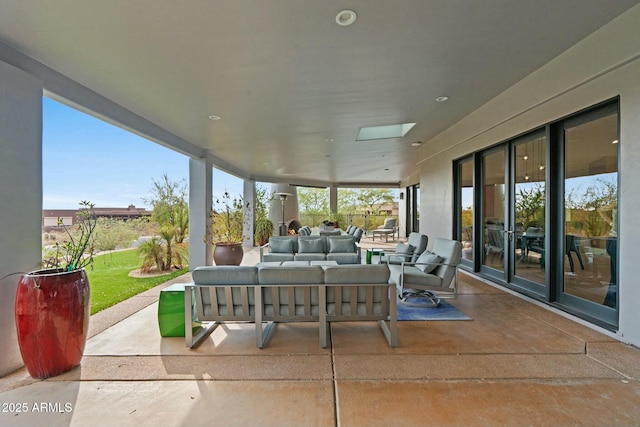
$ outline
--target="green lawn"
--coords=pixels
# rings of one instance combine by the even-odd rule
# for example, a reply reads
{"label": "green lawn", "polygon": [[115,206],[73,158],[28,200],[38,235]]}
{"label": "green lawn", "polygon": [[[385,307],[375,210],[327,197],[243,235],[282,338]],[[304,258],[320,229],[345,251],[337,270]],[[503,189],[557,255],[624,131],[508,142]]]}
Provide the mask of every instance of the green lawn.
{"label": "green lawn", "polygon": [[181,269],[166,275],[149,278],[135,278],[128,275],[131,271],[138,269],[141,263],[136,249],[113,252],[94,257],[94,264],[87,268],[91,291],[91,315],[167,281],[173,278],[188,272],[188,268]]}

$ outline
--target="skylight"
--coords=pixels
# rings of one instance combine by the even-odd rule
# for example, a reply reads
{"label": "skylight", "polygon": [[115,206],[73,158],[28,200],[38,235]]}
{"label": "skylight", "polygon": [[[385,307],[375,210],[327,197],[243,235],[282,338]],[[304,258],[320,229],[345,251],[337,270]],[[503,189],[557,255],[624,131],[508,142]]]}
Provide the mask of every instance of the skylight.
{"label": "skylight", "polygon": [[412,128],[417,123],[402,123],[400,124],[366,127],[361,127],[356,141],[361,141],[404,137]]}

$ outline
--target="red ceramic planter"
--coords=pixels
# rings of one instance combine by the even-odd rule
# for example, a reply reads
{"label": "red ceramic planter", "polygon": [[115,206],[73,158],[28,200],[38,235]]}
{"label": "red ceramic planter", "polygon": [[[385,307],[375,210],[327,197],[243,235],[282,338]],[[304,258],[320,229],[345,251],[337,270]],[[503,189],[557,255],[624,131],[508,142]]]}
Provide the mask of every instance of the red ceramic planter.
{"label": "red ceramic planter", "polygon": [[40,270],[23,275],[18,285],[16,294],[15,317],[19,347],[25,365],[30,375],[35,378],[47,378],[61,374],[79,365],[83,355],[88,330],[90,311],[90,292],[89,283],[85,269],[68,272],[57,270]]}

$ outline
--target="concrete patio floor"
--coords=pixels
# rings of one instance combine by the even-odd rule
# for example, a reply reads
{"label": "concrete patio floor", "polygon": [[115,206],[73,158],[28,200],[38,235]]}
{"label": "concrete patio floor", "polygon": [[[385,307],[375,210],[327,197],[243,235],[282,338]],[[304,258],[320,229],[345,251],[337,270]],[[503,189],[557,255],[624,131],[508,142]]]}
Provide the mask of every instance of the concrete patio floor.
{"label": "concrete patio floor", "polygon": [[[160,290],[174,282],[189,282],[189,273],[91,317],[90,335],[81,366],[59,377],[35,381],[22,369],[0,379],[0,426],[279,426],[623,426],[640,425],[640,352],[603,333],[489,285],[466,274],[460,274],[461,292],[451,303],[474,319],[470,321],[421,321],[399,322],[399,347],[389,348],[376,322],[340,323],[331,326],[330,347],[319,348],[317,324],[280,324],[265,349],[256,349],[252,325],[234,323],[220,327],[195,350],[186,349],[183,338],[160,338],[157,322],[157,302]],[[244,264],[256,263],[256,249],[245,256]]]}

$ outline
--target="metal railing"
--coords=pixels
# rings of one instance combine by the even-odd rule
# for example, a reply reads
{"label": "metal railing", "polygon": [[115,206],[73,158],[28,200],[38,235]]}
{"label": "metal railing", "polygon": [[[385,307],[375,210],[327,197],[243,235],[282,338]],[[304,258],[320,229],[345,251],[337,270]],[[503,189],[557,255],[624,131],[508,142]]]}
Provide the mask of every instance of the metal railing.
{"label": "metal railing", "polygon": [[[382,225],[387,218],[397,218],[397,216],[389,215],[376,215],[372,214],[368,215],[362,214],[339,214],[337,220],[340,229],[346,229],[348,225],[353,225],[362,228],[366,234]],[[326,220],[330,220],[330,216],[323,214],[312,214],[300,213],[300,219],[302,226],[317,227]]]}

